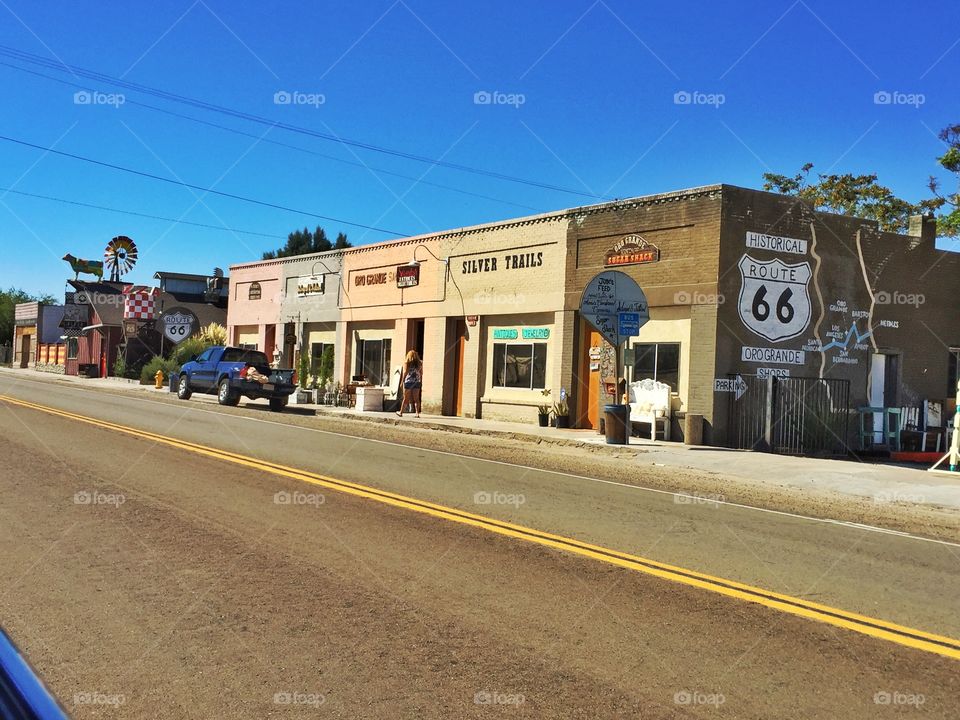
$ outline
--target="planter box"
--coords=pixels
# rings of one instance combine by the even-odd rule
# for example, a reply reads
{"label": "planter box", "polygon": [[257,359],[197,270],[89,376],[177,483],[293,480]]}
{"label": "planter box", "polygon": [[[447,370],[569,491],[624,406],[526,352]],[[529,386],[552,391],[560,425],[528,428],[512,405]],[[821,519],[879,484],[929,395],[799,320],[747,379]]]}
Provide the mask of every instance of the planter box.
{"label": "planter box", "polygon": [[314,391],[299,389],[297,391],[289,396],[288,404],[295,404],[299,405],[310,404],[314,403]]}
{"label": "planter box", "polygon": [[383,408],[384,389],[375,387],[358,387],[356,391],[356,400],[355,409],[362,411],[371,411],[382,412]]}

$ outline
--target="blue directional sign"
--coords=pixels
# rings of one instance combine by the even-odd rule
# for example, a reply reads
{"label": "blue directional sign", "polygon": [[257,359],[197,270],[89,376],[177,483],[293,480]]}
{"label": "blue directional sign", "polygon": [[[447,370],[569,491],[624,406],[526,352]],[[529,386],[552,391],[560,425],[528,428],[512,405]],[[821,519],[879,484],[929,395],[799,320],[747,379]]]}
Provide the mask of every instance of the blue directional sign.
{"label": "blue directional sign", "polygon": [[636,312],[620,312],[618,315],[618,335],[621,337],[632,337],[639,334],[640,324],[640,313]]}

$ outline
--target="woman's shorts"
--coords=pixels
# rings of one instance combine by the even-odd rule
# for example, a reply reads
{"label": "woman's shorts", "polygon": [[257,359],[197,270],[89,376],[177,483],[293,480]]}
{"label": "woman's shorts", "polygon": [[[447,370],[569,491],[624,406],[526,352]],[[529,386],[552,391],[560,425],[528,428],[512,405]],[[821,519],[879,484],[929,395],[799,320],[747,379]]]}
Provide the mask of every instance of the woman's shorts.
{"label": "woman's shorts", "polygon": [[404,382],[404,389],[409,390],[420,390],[422,387],[422,383],[418,382]]}

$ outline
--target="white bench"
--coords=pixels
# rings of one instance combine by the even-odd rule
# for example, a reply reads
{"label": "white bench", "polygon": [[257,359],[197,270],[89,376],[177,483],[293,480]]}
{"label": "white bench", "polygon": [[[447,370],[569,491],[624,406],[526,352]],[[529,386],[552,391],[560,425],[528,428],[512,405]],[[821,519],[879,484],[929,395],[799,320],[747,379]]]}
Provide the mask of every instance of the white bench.
{"label": "white bench", "polygon": [[664,440],[670,440],[671,411],[670,402],[671,389],[669,385],[650,379],[645,379],[629,384],[630,423],[646,423],[650,425],[650,440],[656,440],[657,432],[660,428]]}

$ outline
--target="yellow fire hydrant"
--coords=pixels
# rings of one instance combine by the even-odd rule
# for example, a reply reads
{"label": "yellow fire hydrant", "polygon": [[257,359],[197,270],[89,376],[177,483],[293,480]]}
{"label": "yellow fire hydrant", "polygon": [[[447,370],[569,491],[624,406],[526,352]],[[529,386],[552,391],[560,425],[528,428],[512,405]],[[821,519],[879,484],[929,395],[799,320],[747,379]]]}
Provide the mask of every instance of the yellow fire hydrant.
{"label": "yellow fire hydrant", "polygon": [[156,389],[162,389],[164,380],[164,374],[162,370],[158,370],[155,376],[155,385]]}

